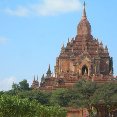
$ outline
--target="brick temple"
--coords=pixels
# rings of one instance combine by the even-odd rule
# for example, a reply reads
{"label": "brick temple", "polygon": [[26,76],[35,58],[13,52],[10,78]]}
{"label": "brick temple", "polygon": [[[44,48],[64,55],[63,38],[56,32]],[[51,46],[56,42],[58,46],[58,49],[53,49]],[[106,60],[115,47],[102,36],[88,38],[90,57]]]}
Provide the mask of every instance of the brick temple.
{"label": "brick temple", "polygon": [[91,26],[87,18],[85,7],[85,2],[84,4],[83,11],[81,19],[77,27],[77,33],[75,37],[70,40],[68,39],[67,45],[65,46],[63,45],[61,49],[60,55],[56,58],[55,73],[53,76],[50,68],[50,64],[46,75],[45,75],[42,76],[40,84],[39,84],[38,80],[34,79],[32,84],[32,88],[38,88],[42,90],[53,90],[59,88],[69,88],[73,86],[77,81],[83,78],[87,79],[88,80],[94,81],[98,83],[109,82],[113,77],[113,61],[112,56],[111,58],[109,54],[108,47],[106,46],[104,47],[102,42],[99,42],[97,38],[94,38],[92,34],[91,33]]}

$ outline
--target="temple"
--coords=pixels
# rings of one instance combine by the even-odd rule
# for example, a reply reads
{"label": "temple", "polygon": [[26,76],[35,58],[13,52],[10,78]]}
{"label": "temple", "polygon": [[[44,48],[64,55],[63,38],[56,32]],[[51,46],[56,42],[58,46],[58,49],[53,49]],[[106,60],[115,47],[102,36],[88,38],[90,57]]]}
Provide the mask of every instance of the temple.
{"label": "temple", "polygon": [[81,19],[77,27],[77,33],[75,37],[70,40],[68,39],[67,45],[65,47],[64,45],[62,46],[60,54],[56,59],[55,71],[55,75],[53,77],[50,68],[50,64],[48,70],[45,76],[44,75],[42,76],[40,86],[34,78],[34,80],[32,86],[34,88],[38,88],[42,90],[53,90],[59,88],[69,88],[73,86],[77,81],[83,78],[89,80],[94,81],[99,83],[108,82],[113,79],[113,61],[112,56],[111,58],[109,54],[108,47],[106,46],[104,47],[102,42],[99,42],[98,39],[94,38],[91,33],[91,26],[87,18],[85,6],[85,2],[83,6],[83,11]]}

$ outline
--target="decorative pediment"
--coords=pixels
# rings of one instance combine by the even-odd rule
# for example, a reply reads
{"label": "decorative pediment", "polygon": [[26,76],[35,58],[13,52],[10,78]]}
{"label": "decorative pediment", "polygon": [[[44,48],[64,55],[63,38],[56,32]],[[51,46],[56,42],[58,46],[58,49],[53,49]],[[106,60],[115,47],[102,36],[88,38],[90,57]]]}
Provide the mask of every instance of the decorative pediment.
{"label": "decorative pediment", "polygon": [[85,51],[80,55],[80,59],[83,60],[91,61],[91,57],[87,51]]}
{"label": "decorative pediment", "polygon": [[80,58],[75,61],[74,64],[75,65],[80,66],[78,65],[84,64],[86,64],[89,63],[87,64],[91,63],[91,57],[89,56],[80,56]]}
{"label": "decorative pediment", "polygon": [[90,62],[91,61],[89,57],[88,59],[87,55],[83,60],[83,61],[87,61]]}

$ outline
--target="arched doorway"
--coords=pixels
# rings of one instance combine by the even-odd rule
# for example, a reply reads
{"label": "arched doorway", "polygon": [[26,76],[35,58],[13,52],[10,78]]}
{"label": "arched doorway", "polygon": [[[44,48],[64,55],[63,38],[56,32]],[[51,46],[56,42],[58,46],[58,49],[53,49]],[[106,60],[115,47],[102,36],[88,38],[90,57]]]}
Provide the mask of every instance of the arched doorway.
{"label": "arched doorway", "polygon": [[86,65],[85,64],[82,68],[82,75],[86,74],[84,73],[88,74],[88,69]]}

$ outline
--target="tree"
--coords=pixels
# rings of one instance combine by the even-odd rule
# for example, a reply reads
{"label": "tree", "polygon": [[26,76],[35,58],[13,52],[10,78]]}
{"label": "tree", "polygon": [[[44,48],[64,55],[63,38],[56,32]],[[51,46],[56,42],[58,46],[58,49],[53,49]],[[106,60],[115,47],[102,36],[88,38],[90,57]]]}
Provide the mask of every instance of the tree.
{"label": "tree", "polygon": [[71,96],[69,93],[69,90],[67,89],[58,89],[54,91],[53,90],[50,100],[50,104],[53,105],[58,105],[64,107],[68,106],[68,102],[69,103],[71,99],[70,95]]}
{"label": "tree", "polygon": [[21,90],[29,90],[29,84],[25,78],[23,81],[19,82],[19,86]]}
{"label": "tree", "polygon": [[36,101],[35,100],[31,101],[28,99],[27,98],[23,99],[22,99],[17,96],[2,95],[1,97],[0,95],[0,117],[66,117],[66,112],[63,108],[56,106],[52,106],[50,107],[41,105]]}
{"label": "tree", "polygon": [[[113,83],[105,83],[101,85],[100,86],[95,92],[93,96],[91,98],[91,102],[93,106],[97,109],[97,115],[103,117],[105,116],[108,117],[109,113],[112,114],[114,114],[111,112],[117,108],[117,83],[111,82]],[[115,116],[117,116],[117,111],[116,114]]]}
{"label": "tree", "polygon": [[45,105],[49,105],[49,101],[51,96],[51,92],[46,92],[38,90],[28,90],[30,91],[25,91],[21,92],[23,91],[17,93],[17,95],[21,98],[28,98],[30,100],[37,100],[40,104]]}
{"label": "tree", "polygon": [[14,90],[18,90],[19,88],[19,84],[13,83],[12,86],[13,91]]}
{"label": "tree", "polygon": [[80,108],[87,108],[88,111],[91,116],[92,112],[91,98],[96,90],[97,88],[97,87],[96,83],[88,80],[83,79],[79,81],[77,82],[79,83],[76,83],[72,90],[72,92],[75,92],[73,93],[72,93],[72,97],[70,102],[69,105],[73,107]]}
{"label": "tree", "polygon": [[26,79],[25,79],[21,81],[17,84],[18,83],[13,83],[12,85],[12,89],[15,93],[19,93],[17,92],[24,90],[22,91],[26,91],[30,89],[29,86],[29,84]]}

